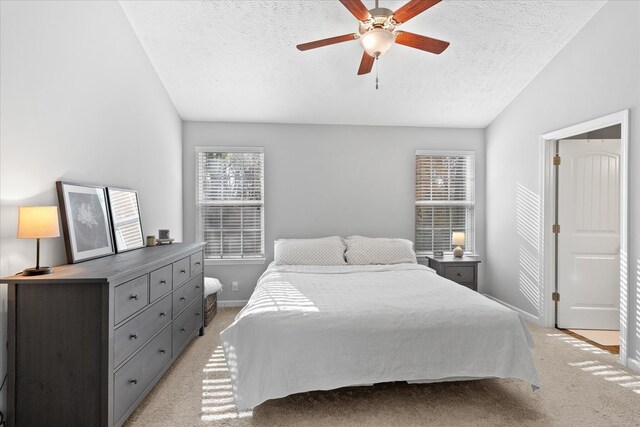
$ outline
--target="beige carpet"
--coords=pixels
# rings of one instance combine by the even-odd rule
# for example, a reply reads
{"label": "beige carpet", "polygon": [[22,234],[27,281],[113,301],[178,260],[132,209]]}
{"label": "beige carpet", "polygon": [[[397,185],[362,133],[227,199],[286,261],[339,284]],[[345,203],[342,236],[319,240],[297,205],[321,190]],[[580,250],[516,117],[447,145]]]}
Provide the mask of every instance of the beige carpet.
{"label": "beige carpet", "polygon": [[598,330],[576,329],[568,329],[572,332],[576,334],[584,337],[592,341],[604,346],[619,346],[620,342],[619,335],[620,335],[619,331],[605,330]]}
{"label": "beige carpet", "polygon": [[531,326],[536,344],[533,355],[542,380],[542,388],[534,393],[529,385],[517,380],[488,380],[416,385],[389,383],[366,387],[355,387],[336,390],[304,393],[266,402],[254,409],[253,413],[238,413],[233,406],[228,378],[218,344],[218,334],[233,318],[239,309],[220,309],[212,324],[206,328],[206,335],[195,340],[126,423],[126,427],[151,426],[424,426],[504,426],[519,425],[542,426],[640,426],[640,376],[619,366],[615,356],[556,330]]}

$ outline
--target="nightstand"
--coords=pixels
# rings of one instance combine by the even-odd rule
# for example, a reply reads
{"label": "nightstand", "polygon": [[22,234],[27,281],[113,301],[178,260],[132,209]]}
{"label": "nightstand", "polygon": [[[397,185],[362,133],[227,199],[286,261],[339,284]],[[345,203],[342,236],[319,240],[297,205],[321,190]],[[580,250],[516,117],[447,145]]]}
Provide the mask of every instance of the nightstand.
{"label": "nightstand", "polygon": [[479,256],[468,256],[466,255],[461,258],[457,258],[452,255],[445,255],[441,257],[427,256],[428,266],[434,269],[438,275],[444,277],[471,289],[477,292],[478,272],[478,265],[481,261]]}

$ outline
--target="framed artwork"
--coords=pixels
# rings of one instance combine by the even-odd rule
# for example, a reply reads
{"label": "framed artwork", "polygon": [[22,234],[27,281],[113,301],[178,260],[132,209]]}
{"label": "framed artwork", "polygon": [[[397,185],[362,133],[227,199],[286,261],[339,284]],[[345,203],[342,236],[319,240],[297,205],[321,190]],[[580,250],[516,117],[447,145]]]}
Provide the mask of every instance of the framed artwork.
{"label": "framed artwork", "polygon": [[120,253],[131,250],[144,247],[144,242],[140,212],[137,192],[133,190],[123,189],[108,187],[107,191],[116,252]]}
{"label": "framed artwork", "polygon": [[106,187],[57,181],[56,185],[60,209],[68,263],[75,263],[113,254],[114,248],[106,191]]}

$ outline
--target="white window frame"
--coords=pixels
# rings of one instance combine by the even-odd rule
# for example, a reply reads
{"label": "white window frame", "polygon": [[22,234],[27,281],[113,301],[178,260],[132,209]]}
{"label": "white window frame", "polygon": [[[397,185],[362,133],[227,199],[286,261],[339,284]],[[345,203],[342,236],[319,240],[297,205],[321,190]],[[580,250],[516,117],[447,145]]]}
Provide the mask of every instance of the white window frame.
{"label": "white window frame", "polygon": [[[476,186],[476,160],[475,151],[445,150],[416,150],[414,157],[414,165],[418,156],[463,156],[470,157],[473,163],[473,171],[472,176],[467,177],[467,182],[468,201],[421,201],[415,200],[414,215],[414,221],[418,206],[468,206],[472,207],[473,211],[472,219],[466,218],[465,223],[472,222],[466,228],[470,229],[472,233],[471,240],[471,248],[464,246],[464,255],[470,255],[475,253],[476,237]],[[416,252],[418,257],[423,257],[429,255],[433,255],[433,250],[418,250],[417,245],[418,241],[417,237],[418,225],[416,221],[414,225]],[[442,252],[449,255],[453,253],[453,248]],[[414,181],[414,199],[416,195],[416,189],[417,181]],[[416,177],[418,172],[414,170]],[[464,241],[468,241],[467,235]]]}
{"label": "white window frame", "polygon": [[232,204],[235,206],[242,205],[253,206],[258,205],[262,206],[261,231],[261,235],[262,246],[261,251],[262,255],[257,257],[248,257],[244,258],[240,257],[220,258],[205,258],[205,265],[228,265],[263,264],[266,262],[265,247],[265,223],[264,202],[265,196],[264,181],[265,167],[263,147],[240,147],[218,146],[195,146],[196,155],[195,164],[195,187],[196,221],[195,225],[196,229],[196,240],[204,242],[203,234],[204,228],[202,224],[202,217],[200,209],[201,205],[199,198],[199,189],[200,181],[198,162],[198,154],[203,152],[210,153],[259,153],[263,154],[262,174],[262,198],[260,202],[252,201],[237,201],[231,202],[227,201],[211,202],[206,203],[209,206],[223,206]]}

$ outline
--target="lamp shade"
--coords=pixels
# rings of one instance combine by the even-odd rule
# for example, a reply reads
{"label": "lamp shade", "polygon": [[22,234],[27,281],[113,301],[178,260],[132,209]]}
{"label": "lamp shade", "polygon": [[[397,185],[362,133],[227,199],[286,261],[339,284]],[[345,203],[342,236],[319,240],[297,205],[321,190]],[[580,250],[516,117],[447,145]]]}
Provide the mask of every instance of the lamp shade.
{"label": "lamp shade", "polygon": [[390,31],[379,28],[375,28],[362,35],[360,39],[361,44],[368,55],[374,57],[383,55],[395,42],[395,34]]}
{"label": "lamp shade", "polygon": [[32,239],[58,237],[59,235],[58,208],[55,206],[33,206],[29,207],[19,207],[18,226],[17,237],[23,239]]}
{"label": "lamp shade", "polygon": [[452,235],[452,244],[457,246],[464,245],[465,237],[465,236],[464,232],[453,232]]}

